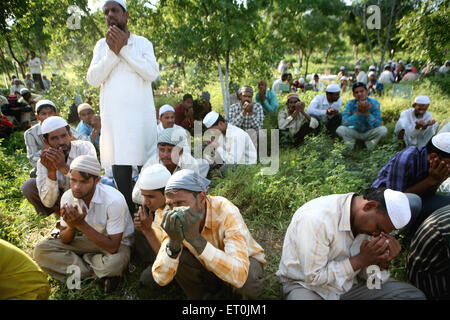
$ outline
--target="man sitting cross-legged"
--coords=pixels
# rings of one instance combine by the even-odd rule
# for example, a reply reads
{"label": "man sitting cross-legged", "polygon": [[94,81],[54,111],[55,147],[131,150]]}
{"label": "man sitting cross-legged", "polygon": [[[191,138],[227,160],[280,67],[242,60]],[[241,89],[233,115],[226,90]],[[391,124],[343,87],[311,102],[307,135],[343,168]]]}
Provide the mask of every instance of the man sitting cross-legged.
{"label": "man sitting cross-legged", "polygon": [[79,268],[81,279],[94,275],[98,278],[98,282],[105,293],[113,291],[119,283],[120,277],[127,266],[130,258],[130,249],[134,227],[124,196],[114,188],[99,183],[100,179],[100,164],[95,156],[83,155],[74,159],[70,166],[70,189],[63,194],[61,201],[61,214],[59,238],[46,240],[38,244],[34,250],[34,258],[43,270],[57,280],[62,281],[66,279],[69,266],[75,266]]}
{"label": "man sitting cross-legged", "polygon": [[248,299],[257,298],[262,289],[263,277],[263,268],[266,263],[263,249],[252,237],[238,209],[227,199],[217,196],[208,196],[206,192],[210,181],[200,176],[191,170],[182,170],[172,175],[167,184],[165,190],[166,203],[169,207],[164,211],[161,225],[165,232],[164,238],[157,256],[152,268],[154,282],[146,284],[156,286],[165,286],[175,279],[181,287],[189,299],[208,299],[236,296]]}
{"label": "man sitting cross-legged", "polygon": [[22,186],[22,191],[25,197],[34,207],[37,213],[43,215],[51,215],[53,212],[58,213],[60,208],[59,201],[62,194],[69,189],[69,179],[67,175],[69,171],[71,162],[77,157],[81,155],[87,155],[96,156],[96,151],[94,145],[88,141],[73,141],[70,127],[63,118],[57,116],[53,116],[47,118],[41,125],[41,132],[44,138],[45,146],[37,163],[37,178],[28,179]]}
{"label": "man sitting cross-legged", "polygon": [[[365,190],[362,196],[354,193],[330,195],[312,200],[297,210],[286,232],[281,259],[277,275],[281,281],[284,298],[290,300],[340,300],[397,299],[425,299],[424,293],[411,285],[390,279],[388,270],[390,263],[401,251],[400,243],[389,233],[406,225],[411,217],[410,195],[384,188]],[[373,281],[367,280],[369,275],[374,277]],[[374,286],[370,289],[369,283]]]}

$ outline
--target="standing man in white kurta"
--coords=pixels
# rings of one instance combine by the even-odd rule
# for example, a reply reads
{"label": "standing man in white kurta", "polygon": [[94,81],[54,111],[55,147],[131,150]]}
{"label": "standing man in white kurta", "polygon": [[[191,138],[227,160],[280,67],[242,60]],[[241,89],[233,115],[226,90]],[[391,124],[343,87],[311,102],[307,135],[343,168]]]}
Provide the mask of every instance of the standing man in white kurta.
{"label": "standing man in white kurta", "polygon": [[132,192],[132,166],[142,167],[146,160],[156,155],[157,149],[157,124],[151,83],[159,76],[159,67],[154,54],[152,43],[143,37],[130,33],[127,28],[127,23],[129,16],[124,0],[110,0],[105,2],[103,10],[106,21],[109,28],[105,38],[98,41],[95,47],[92,61],[87,74],[87,82],[94,87],[101,86],[100,99],[100,110],[102,121],[102,133],[100,137],[100,152],[102,167],[112,166],[114,179],[118,189],[125,197],[131,212],[135,212],[131,196]]}

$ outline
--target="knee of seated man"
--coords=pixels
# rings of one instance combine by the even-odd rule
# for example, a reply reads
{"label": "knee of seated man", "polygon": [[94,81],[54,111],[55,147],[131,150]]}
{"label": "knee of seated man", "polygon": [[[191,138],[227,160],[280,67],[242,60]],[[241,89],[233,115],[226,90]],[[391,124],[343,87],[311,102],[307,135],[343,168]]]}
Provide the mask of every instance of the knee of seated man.
{"label": "knee of seated man", "polygon": [[23,195],[27,198],[31,195],[32,191],[33,184],[35,183],[35,179],[28,179],[22,184],[21,188]]}

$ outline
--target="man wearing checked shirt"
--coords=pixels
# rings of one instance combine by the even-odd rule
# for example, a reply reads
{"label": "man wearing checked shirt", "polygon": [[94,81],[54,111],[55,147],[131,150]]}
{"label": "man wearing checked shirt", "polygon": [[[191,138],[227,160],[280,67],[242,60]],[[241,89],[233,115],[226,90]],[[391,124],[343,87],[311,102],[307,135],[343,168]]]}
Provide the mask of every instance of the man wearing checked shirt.
{"label": "man wearing checked shirt", "polygon": [[166,233],[162,241],[160,249],[152,268],[152,272],[155,283],[149,285],[165,286],[175,278],[189,299],[239,298],[250,299],[256,299],[261,292],[263,280],[263,268],[266,263],[263,249],[252,237],[238,209],[228,200],[222,197],[207,196],[206,192],[210,181],[200,176],[192,170],[184,169],[173,174],[167,183],[165,190],[166,203],[171,210],[164,211],[161,224]]}
{"label": "man wearing checked shirt", "polygon": [[379,102],[377,100],[368,97],[368,90],[365,84],[360,82],[358,82],[353,85],[353,94],[355,98],[347,102],[344,112],[341,126],[337,128],[336,132],[345,142],[350,150],[354,150],[355,140],[363,140],[369,150],[374,149],[382,137],[383,138],[387,133],[387,128],[381,125],[382,121]]}

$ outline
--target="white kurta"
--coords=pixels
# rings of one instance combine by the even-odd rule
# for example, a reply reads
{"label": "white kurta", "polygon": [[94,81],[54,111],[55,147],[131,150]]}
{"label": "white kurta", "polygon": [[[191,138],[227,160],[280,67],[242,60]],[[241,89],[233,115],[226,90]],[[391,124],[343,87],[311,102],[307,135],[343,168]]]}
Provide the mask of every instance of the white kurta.
{"label": "white kurta", "polygon": [[100,113],[102,120],[102,133],[100,137],[100,154],[102,167],[107,167],[111,165],[134,165],[139,166],[144,164],[146,160],[156,155],[157,151],[157,123],[151,83],[159,76],[159,66],[155,57],[152,43],[144,37],[130,34],[127,45],[123,47],[118,56],[109,48],[105,38],[98,41],[95,47],[92,61],[87,74],[87,82],[95,88],[101,86],[100,97]]}
{"label": "white kurta", "polygon": [[438,121],[433,125],[428,127],[424,130],[419,130],[415,129],[416,122],[422,120],[425,122],[432,121],[432,114],[428,111],[420,118],[416,117],[414,108],[409,108],[401,113],[400,117],[396,125],[394,132],[395,133],[394,137],[396,138],[401,130],[405,130],[404,139],[405,144],[407,147],[411,146],[415,146],[419,148],[425,146],[428,142],[436,133],[438,126]]}

